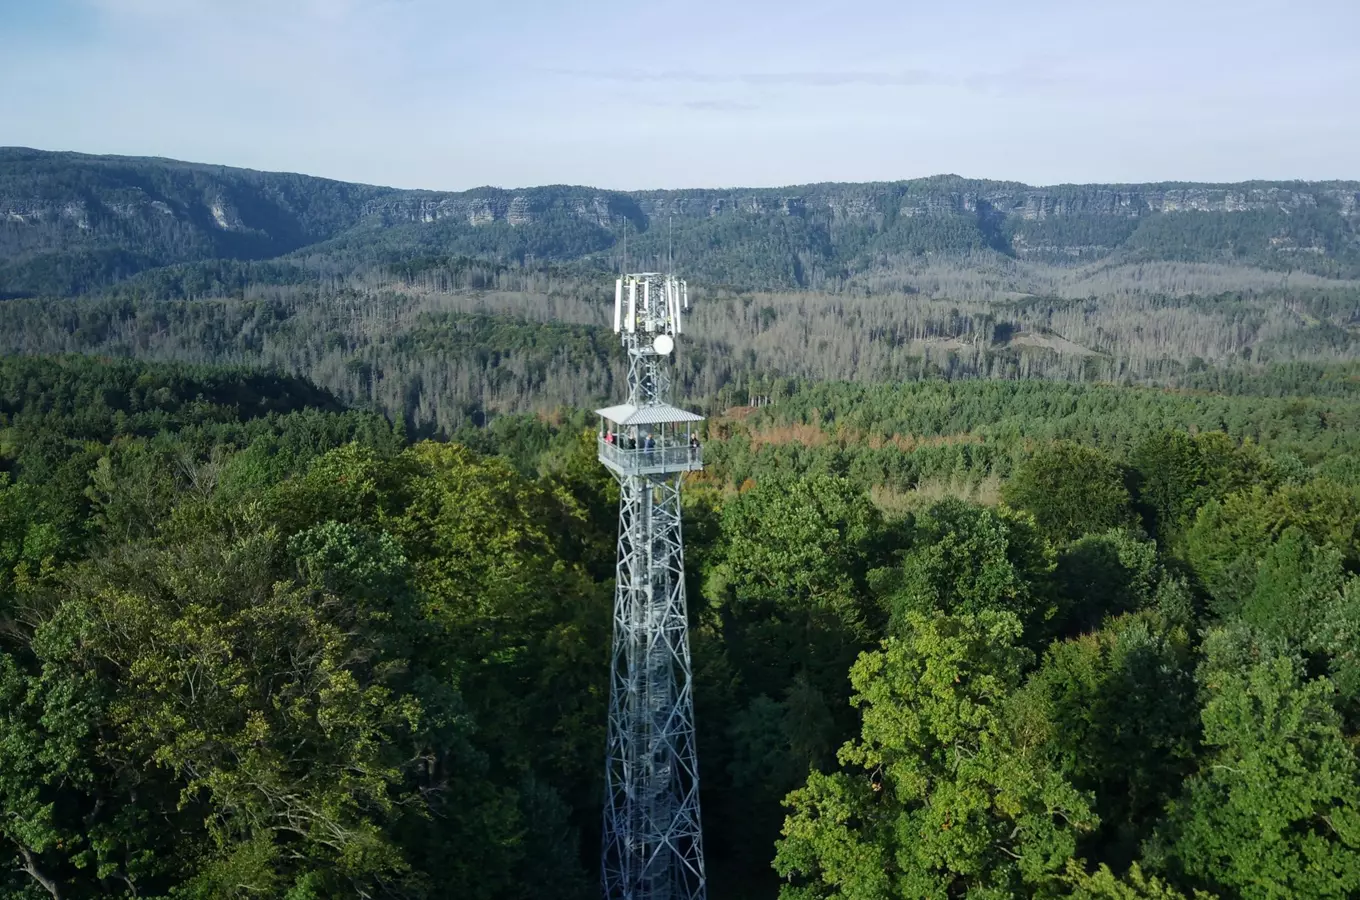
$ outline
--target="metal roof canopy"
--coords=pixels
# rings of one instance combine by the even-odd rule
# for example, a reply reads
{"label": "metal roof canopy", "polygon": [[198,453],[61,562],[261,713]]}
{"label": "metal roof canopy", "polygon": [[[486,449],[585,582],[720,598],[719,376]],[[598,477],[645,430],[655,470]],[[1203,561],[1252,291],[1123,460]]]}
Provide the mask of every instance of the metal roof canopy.
{"label": "metal roof canopy", "polygon": [[662,404],[639,407],[627,404],[596,410],[596,414],[618,425],[624,426],[678,423],[702,421],[704,417],[666,404]]}

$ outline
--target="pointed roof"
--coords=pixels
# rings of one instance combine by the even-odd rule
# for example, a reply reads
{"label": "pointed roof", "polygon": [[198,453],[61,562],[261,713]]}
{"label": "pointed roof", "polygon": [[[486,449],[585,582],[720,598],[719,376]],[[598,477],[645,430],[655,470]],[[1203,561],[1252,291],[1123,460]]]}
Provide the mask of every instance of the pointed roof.
{"label": "pointed roof", "polygon": [[627,426],[703,421],[703,417],[667,404],[658,404],[639,407],[627,404],[596,410],[598,415],[618,425]]}

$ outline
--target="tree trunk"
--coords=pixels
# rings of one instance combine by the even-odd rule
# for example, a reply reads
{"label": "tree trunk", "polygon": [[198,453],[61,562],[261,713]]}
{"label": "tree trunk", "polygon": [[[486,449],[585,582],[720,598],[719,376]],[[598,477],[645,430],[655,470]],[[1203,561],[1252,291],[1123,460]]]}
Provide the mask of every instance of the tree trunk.
{"label": "tree trunk", "polygon": [[25,863],[21,870],[29,875],[50,894],[53,900],[61,900],[61,896],[56,883],[38,870],[32,853],[26,847],[20,847],[20,851]]}

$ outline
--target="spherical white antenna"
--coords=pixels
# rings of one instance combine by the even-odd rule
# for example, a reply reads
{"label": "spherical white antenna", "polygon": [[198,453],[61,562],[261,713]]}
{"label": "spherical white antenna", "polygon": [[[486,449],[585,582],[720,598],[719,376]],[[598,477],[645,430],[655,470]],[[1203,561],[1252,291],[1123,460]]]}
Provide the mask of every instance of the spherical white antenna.
{"label": "spherical white antenna", "polygon": [[674,342],[671,336],[664,334],[660,334],[655,340],[653,346],[654,351],[661,355],[668,355],[674,348]]}

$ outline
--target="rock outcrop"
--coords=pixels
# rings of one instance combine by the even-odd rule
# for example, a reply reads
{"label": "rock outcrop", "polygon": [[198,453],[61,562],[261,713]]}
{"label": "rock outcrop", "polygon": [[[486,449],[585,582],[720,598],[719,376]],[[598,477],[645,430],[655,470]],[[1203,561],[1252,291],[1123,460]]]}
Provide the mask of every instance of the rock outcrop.
{"label": "rock outcrop", "polygon": [[[804,266],[890,265],[893,255],[990,249],[1007,255],[1062,263],[1128,250],[1149,258],[1246,258],[1267,265],[1301,259],[1318,271],[1326,259],[1360,267],[1360,182],[1258,182],[1239,184],[1062,185],[1047,187],[945,176],[889,183],[804,185],[790,188],[619,192],[572,186],[442,192],[403,190],[165,160],[55,153],[0,148],[0,295],[18,263],[52,254],[122,253],[119,270],[214,258],[265,259],[344,235],[350,246],[383,229],[438,226],[446,236],[463,229],[540,230],[533,252],[536,258],[578,256],[604,250],[624,232],[640,234],[665,223],[682,240],[686,230],[719,218],[725,241],[744,234],[754,243],[724,248],[733,255],[768,252],[772,240],[792,255],[788,268],[798,279]],[[455,246],[510,246],[499,238]]]}

